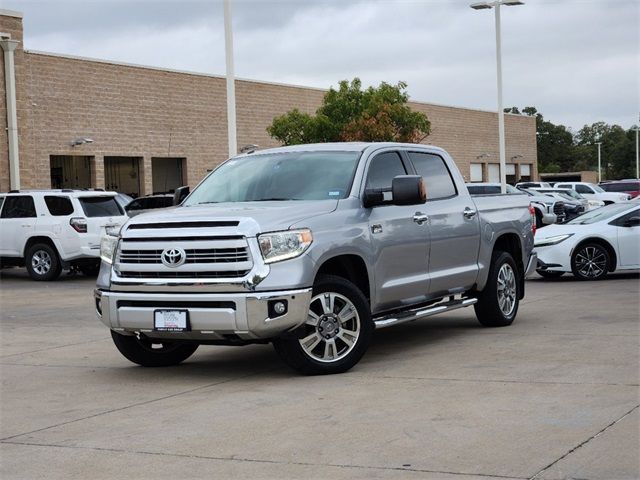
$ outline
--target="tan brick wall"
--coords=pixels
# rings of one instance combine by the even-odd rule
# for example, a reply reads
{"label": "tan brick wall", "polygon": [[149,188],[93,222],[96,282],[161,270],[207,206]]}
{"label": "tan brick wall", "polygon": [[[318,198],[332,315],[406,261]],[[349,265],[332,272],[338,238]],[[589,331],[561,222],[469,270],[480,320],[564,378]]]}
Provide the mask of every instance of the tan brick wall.
{"label": "tan brick wall", "polygon": [[[226,93],[224,77],[177,72],[22,51],[16,57],[19,111],[19,128],[22,180],[22,188],[50,188],[49,155],[90,155],[95,157],[93,179],[98,187],[104,186],[104,156],[143,156],[144,171],[140,173],[142,193],[151,193],[151,157],[186,157],[186,182],[193,186],[212,168],[227,157]],[[465,176],[469,176],[469,165],[479,154],[488,153],[492,155],[481,161],[498,162],[497,114],[489,112],[412,102],[412,107],[425,112],[432,122],[432,134],[424,142],[443,147],[451,153]],[[238,138],[239,147],[253,142],[263,148],[278,145],[265,131],[275,116],[294,108],[313,113],[320,104],[324,94],[322,90],[249,81],[236,81]],[[535,122],[533,118],[506,115],[507,157],[522,155],[516,162],[531,163],[536,174]],[[0,135],[0,192],[8,189],[7,135]],[[21,30],[21,21],[0,15],[0,31]],[[91,137],[95,143],[71,147],[70,142],[77,137]],[[6,128],[6,114],[1,109],[5,104],[3,90],[0,114]]]}

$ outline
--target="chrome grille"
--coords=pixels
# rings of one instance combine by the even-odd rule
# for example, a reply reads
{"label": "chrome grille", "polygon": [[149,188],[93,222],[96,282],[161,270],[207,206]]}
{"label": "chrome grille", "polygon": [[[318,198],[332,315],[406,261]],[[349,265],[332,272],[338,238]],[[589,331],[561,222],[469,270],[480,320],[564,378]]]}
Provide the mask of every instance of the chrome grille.
{"label": "chrome grille", "polygon": [[[245,262],[249,260],[249,255],[247,247],[241,247],[237,248],[185,249],[186,255],[186,264],[203,263],[230,263]],[[162,249],[150,250],[142,250],[125,248],[119,252],[119,260],[121,264],[162,264],[161,258]]]}

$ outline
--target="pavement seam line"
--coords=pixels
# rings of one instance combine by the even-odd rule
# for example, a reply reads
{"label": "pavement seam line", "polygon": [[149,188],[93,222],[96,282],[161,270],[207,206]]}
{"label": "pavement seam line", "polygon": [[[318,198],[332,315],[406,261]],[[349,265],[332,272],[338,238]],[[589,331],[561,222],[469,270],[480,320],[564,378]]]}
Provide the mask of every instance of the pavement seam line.
{"label": "pavement seam line", "polygon": [[610,383],[584,382],[564,382],[542,381],[507,380],[491,379],[461,379],[451,378],[431,377],[397,376],[390,375],[388,376],[377,376],[374,378],[395,379],[417,380],[436,381],[468,382],[475,383],[502,383],[525,384],[561,385],[575,385],[598,386],[612,386],[635,387],[640,386],[640,384]]}
{"label": "pavement seam line", "polygon": [[0,355],[0,358],[5,358],[14,356],[25,355],[46,351],[73,346],[82,345],[90,343],[93,343],[104,340],[104,338],[97,338],[97,339],[86,341],[69,344],[50,347],[40,349],[31,351],[15,353],[3,355]]}
{"label": "pavement seam line", "polygon": [[527,480],[534,480],[538,478],[542,474],[556,464],[576,451],[588,443],[592,440],[596,438],[631,414],[640,407],[640,404],[636,405],[630,410],[617,419],[610,423],[599,431],[568,451],[560,457],[549,464],[543,468],[541,470]]}
{"label": "pavement seam line", "polygon": [[453,475],[468,476],[477,476],[491,478],[526,480],[529,477],[509,476],[497,474],[472,473],[464,472],[455,472],[440,470],[434,470],[404,467],[390,467],[372,466],[352,464],[317,463],[309,462],[285,461],[236,457],[219,457],[193,454],[167,453],[139,450],[131,450],[103,447],[96,447],[50,444],[9,441],[0,440],[0,444],[46,447],[97,451],[145,455],[166,456],[178,458],[184,458],[221,461],[242,462],[263,463],[279,465],[292,465],[316,467],[331,467],[361,469],[367,469],[387,471],[407,471],[421,473],[429,473]]}
{"label": "pavement seam line", "polygon": [[216,386],[247,378],[255,375],[267,373],[277,370],[279,367],[263,371],[257,372],[237,377],[208,384],[161,397],[143,401],[128,405],[100,412],[84,417],[71,420],[57,424],[44,427],[31,431],[13,435],[6,437],[0,439],[0,442],[32,434],[78,422],[108,414],[160,401],[201,390],[207,388]]}

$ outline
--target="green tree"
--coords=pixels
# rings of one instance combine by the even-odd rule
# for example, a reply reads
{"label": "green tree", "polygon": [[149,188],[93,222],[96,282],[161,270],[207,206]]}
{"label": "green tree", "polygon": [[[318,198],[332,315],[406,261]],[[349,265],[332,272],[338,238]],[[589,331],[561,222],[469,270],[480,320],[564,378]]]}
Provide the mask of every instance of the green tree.
{"label": "green tree", "polygon": [[332,87],[324,96],[322,105],[318,108],[315,115],[310,115],[295,109],[275,118],[267,130],[270,136],[287,145],[304,143],[346,141],[383,141],[420,142],[429,135],[431,127],[430,122],[425,114],[411,110],[407,103],[409,98],[406,92],[407,83],[401,82],[393,85],[383,82],[377,87],[370,87],[363,91],[360,79],[356,78],[349,82],[345,80],[340,82],[337,90]]}

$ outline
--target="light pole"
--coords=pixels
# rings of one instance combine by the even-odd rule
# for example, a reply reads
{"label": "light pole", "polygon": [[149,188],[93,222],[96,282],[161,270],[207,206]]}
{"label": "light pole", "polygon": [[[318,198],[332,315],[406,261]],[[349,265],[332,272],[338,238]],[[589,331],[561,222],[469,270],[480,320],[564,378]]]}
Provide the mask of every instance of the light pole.
{"label": "light pole", "polygon": [[602,181],[601,174],[601,146],[602,142],[595,142],[595,143],[598,147],[598,181],[600,182]]}
{"label": "light pole", "polygon": [[502,94],[502,70],[501,47],[501,36],[500,9],[501,5],[510,6],[524,5],[524,2],[517,0],[498,0],[491,2],[482,2],[471,4],[470,7],[477,10],[488,9],[495,8],[496,50],[498,106],[499,140],[500,172],[501,192],[506,194],[506,147],[504,125],[504,116]]}
{"label": "light pole", "polygon": [[228,139],[228,153],[229,157],[237,155],[236,120],[235,81],[234,70],[232,24],[230,0],[224,0],[224,16],[225,38],[226,79],[227,107]]}
{"label": "light pole", "polygon": [[[636,128],[636,179],[640,178],[640,141],[639,139],[640,125],[637,125]],[[640,113],[639,115],[639,122],[640,120]]]}

